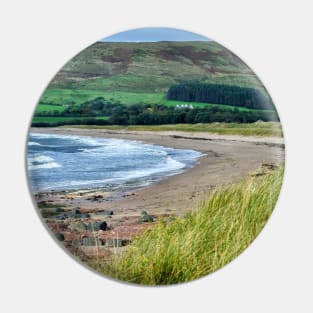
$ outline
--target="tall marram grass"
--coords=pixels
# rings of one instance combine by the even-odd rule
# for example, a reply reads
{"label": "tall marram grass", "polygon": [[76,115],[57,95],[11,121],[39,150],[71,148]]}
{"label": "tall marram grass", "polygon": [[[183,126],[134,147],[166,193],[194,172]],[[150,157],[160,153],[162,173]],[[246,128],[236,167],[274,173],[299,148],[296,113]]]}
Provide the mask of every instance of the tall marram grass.
{"label": "tall marram grass", "polygon": [[69,127],[82,128],[100,129],[117,130],[140,131],[173,131],[196,132],[204,132],[223,135],[238,135],[247,136],[270,137],[282,137],[283,134],[280,122],[257,122],[253,123],[208,123],[186,124],[155,125],[131,125],[127,126],[115,125],[73,125]]}
{"label": "tall marram grass", "polygon": [[283,178],[283,165],[280,168],[268,174],[261,176],[251,176],[240,182],[220,189],[216,189],[196,212],[188,214],[171,222],[161,220],[156,227],[146,232],[135,240],[128,248],[125,253],[112,259],[109,263],[99,262],[93,265],[98,270],[109,276],[128,282],[149,285],[163,285],[180,283],[196,279],[213,272],[230,262],[244,250],[257,236],[264,226],[271,214],[278,198]]}

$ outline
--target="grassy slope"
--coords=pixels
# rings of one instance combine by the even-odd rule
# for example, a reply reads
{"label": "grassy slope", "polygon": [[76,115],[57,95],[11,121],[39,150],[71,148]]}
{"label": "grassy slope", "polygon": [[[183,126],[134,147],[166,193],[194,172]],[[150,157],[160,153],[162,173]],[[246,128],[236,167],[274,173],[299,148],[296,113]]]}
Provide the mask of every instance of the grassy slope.
{"label": "grassy slope", "polygon": [[65,110],[65,106],[54,105],[42,103],[36,107],[36,113],[49,112],[55,112],[55,111],[59,112],[63,112]]}
{"label": "grassy slope", "polygon": [[196,279],[213,272],[230,262],[244,250],[256,237],[264,226],[271,214],[278,198],[282,183],[283,175],[283,166],[277,170],[264,176],[256,177],[249,177],[241,182],[215,191],[197,212],[188,214],[183,218],[179,218],[172,222],[161,221],[156,228],[148,231],[132,243],[124,255],[113,259],[110,263],[98,262],[92,266],[107,275],[129,282],[150,285],[160,285],[180,283]]}
{"label": "grassy slope", "polygon": [[77,89],[116,91],[153,92],[165,92],[169,85],[181,80],[200,79],[207,82],[226,83],[244,86],[251,86],[262,87],[261,83],[246,65],[237,57],[216,42],[167,42],[145,43],[108,43],[98,42],[84,50],[65,65],[52,82],[51,87],[59,87],[64,88],[73,87]]}
{"label": "grassy slope", "polygon": [[240,123],[228,123],[188,124],[162,125],[151,126],[133,125],[127,127],[123,126],[113,126],[81,125],[74,125],[70,127],[81,128],[104,129],[120,130],[141,131],[176,131],[199,132],[205,132],[218,134],[225,135],[242,135],[246,136],[279,137],[283,136],[281,125],[279,122],[270,122],[262,123],[255,122],[257,123],[246,123],[248,124]]}
{"label": "grassy slope", "polygon": [[[214,42],[171,42],[149,43],[102,43],[98,42],[77,55],[65,65],[53,80],[41,98],[40,103],[52,103],[64,105],[68,105],[73,103],[78,104],[99,96],[126,104],[143,103],[161,103],[167,105],[175,105],[179,102],[165,100],[165,94],[170,85],[185,80],[197,79],[204,82],[230,84],[264,89],[261,83],[250,69],[238,58],[225,48]],[[200,107],[206,104],[193,104]]]}

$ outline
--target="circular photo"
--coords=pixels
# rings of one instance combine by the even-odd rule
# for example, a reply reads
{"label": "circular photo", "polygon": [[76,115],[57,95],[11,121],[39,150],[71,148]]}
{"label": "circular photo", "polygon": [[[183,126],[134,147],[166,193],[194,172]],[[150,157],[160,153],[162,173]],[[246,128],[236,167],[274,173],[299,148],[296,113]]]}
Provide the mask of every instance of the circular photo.
{"label": "circular photo", "polygon": [[260,233],[273,211],[281,189],[284,170],[284,141],[279,117],[271,98],[262,83],[251,69],[236,55],[213,40],[191,32],[169,28],[140,28],[119,33],[98,41],[75,56],[59,70],[42,94],[34,112],[27,140],[27,173],[30,191],[37,211],[53,238],[78,261],[94,271],[122,282],[155,286],[177,284],[198,279],[218,270],[242,253]]}

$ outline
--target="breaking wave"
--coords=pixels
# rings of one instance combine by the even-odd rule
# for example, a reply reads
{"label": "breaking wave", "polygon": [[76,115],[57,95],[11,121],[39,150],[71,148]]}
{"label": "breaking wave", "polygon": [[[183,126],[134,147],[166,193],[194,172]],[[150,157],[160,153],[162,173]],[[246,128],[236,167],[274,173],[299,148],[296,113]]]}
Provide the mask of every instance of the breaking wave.
{"label": "breaking wave", "polygon": [[48,169],[60,167],[62,166],[56,162],[55,161],[53,158],[47,156],[41,155],[36,155],[38,156],[30,157],[28,159],[28,168],[29,170]]}
{"label": "breaking wave", "polygon": [[57,190],[78,190],[83,187],[88,189],[97,188],[123,188],[127,186],[144,186],[163,177],[177,174],[194,165],[202,153],[192,150],[176,149],[144,143],[139,141],[134,141],[118,139],[97,138],[84,136],[39,134],[31,133],[29,137],[28,156],[28,174],[32,188],[35,192]]}

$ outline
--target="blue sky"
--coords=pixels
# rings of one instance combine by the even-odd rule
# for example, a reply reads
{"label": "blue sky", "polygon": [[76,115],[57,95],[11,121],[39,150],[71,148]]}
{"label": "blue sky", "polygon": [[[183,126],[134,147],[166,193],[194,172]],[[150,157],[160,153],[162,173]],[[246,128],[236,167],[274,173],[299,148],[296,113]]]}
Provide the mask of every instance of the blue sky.
{"label": "blue sky", "polygon": [[134,29],[127,31],[121,32],[111,36],[101,39],[101,41],[110,42],[145,42],[168,41],[207,41],[211,39],[195,33],[173,28],[149,27],[147,28],[142,28]]}

